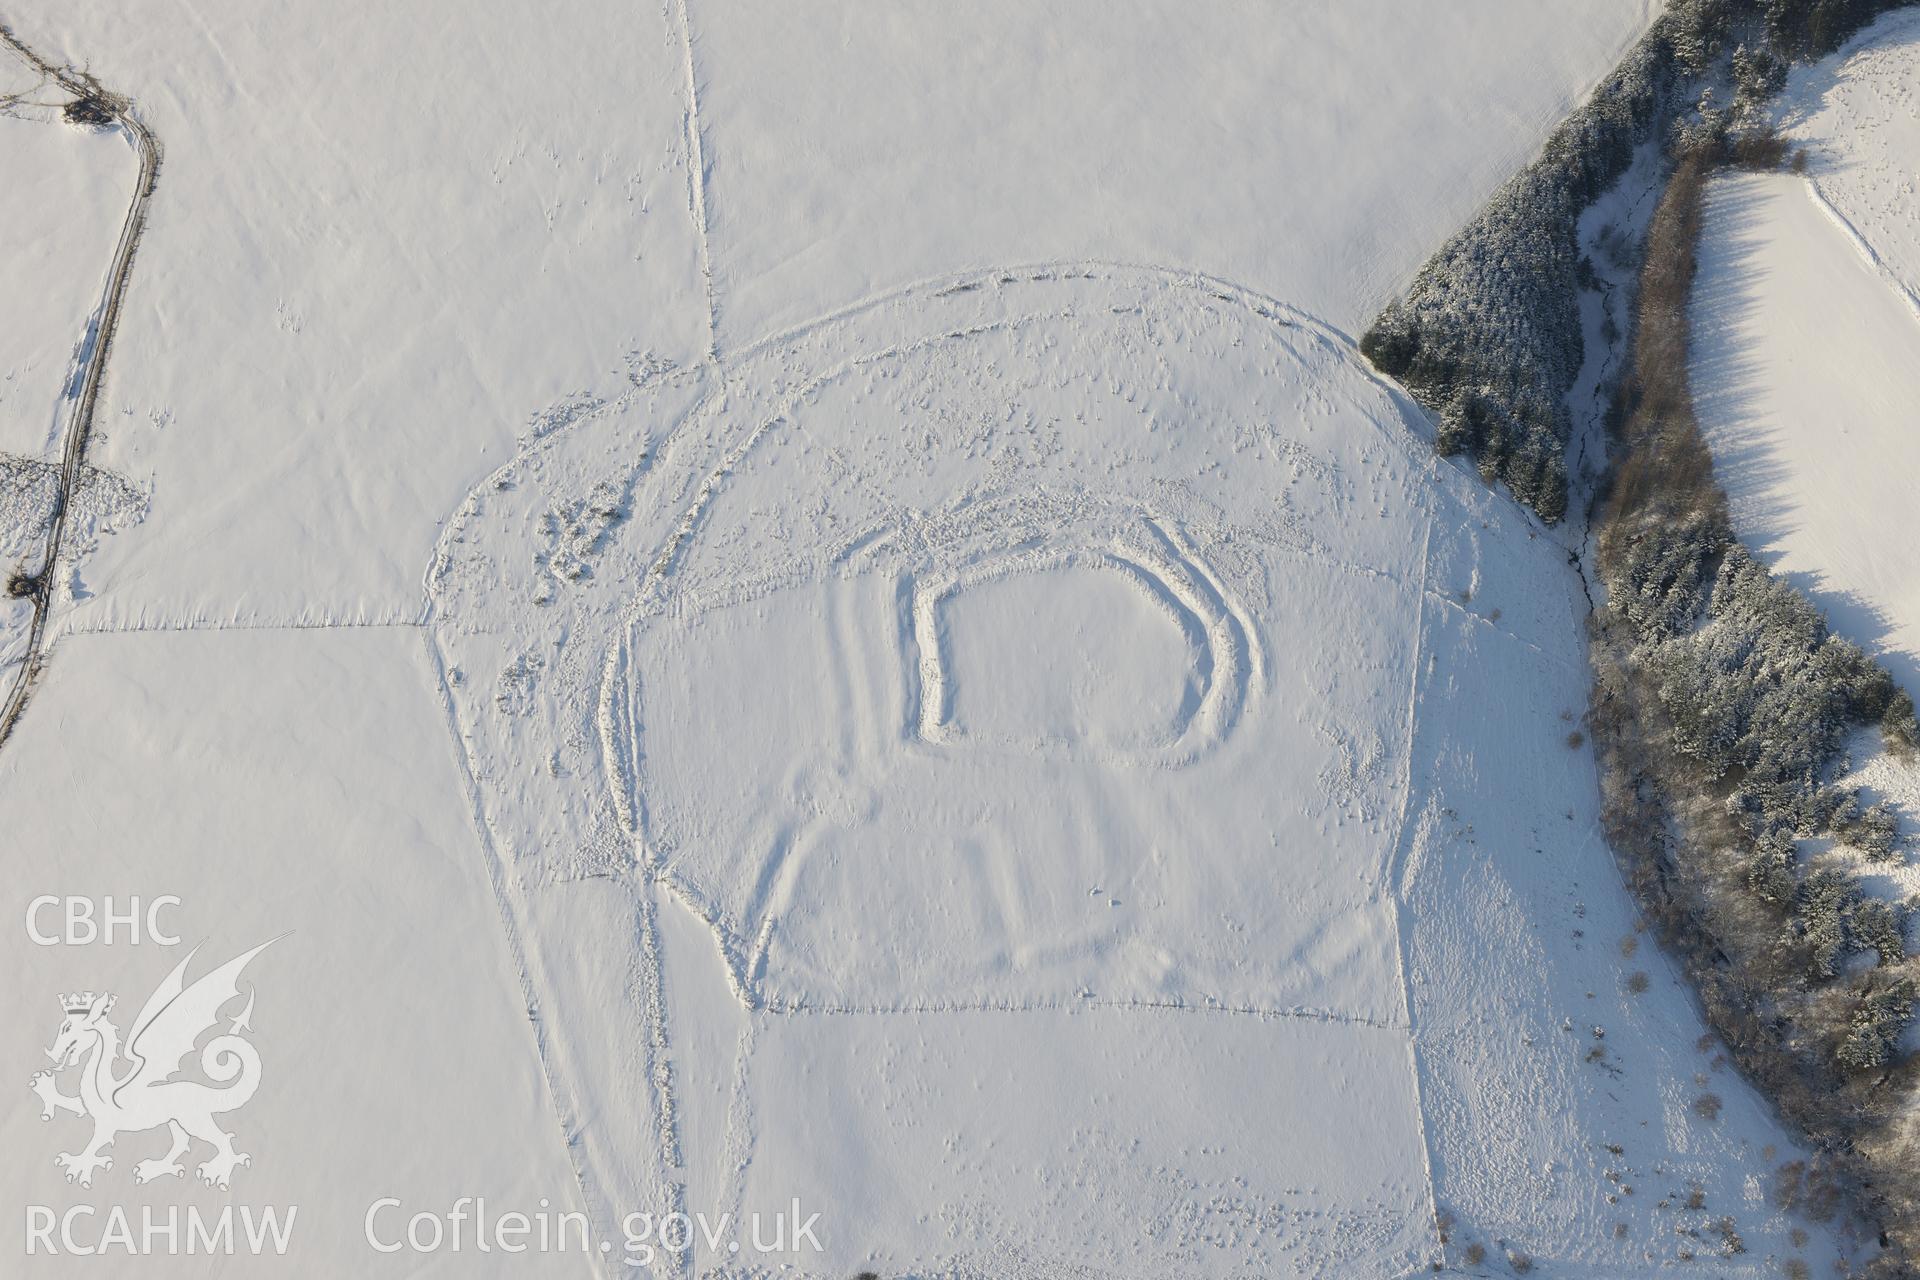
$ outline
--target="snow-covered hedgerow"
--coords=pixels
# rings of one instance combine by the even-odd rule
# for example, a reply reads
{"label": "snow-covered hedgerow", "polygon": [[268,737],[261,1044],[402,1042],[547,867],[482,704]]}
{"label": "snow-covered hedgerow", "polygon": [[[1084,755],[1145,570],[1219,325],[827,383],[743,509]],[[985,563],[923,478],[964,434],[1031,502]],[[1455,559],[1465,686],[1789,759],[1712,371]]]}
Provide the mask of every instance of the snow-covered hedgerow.
{"label": "snow-covered hedgerow", "polygon": [[1675,0],[1592,95],[1552,133],[1539,157],[1500,188],[1477,217],[1453,236],[1418,273],[1406,297],[1386,308],[1361,339],[1361,349],[1380,370],[1401,380],[1420,403],[1441,418],[1437,444],[1442,454],[1468,453],[1489,482],[1499,480],[1550,524],[1563,516],[1568,501],[1565,449],[1572,427],[1566,397],[1583,362],[1577,224],[1581,212],[1624,173],[1637,148],[1647,143],[1668,144],[1719,124],[1726,113],[1702,93],[1730,83],[1737,103],[1777,90],[1785,59],[1821,55],[1898,0]]}

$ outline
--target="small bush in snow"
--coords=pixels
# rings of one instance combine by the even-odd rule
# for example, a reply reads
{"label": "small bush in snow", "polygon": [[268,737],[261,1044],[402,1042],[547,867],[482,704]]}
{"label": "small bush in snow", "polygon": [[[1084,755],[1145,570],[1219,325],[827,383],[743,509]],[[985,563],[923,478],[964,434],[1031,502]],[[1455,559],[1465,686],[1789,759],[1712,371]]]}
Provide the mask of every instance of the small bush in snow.
{"label": "small bush in snow", "polygon": [[1860,850],[1871,861],[1885,863],[1898,861],[1901,855],[1898,846],[1898,818],[1889,801],[1880,800],[1861,812],[1835,824],[1835,833],[1845,842]]}
{"label": "small bush in snow", "polygon": [[1888,986],[1863,996],[1854,1012],[1847,1032],[1835,1056],[1841,1066],[1853,1072],[1882,1068],[1891,1061],[1898,1041],[1911,1016],[1916,990],[1913,981],[1901,978]]}
{"label": "small bush in snow", "polygon": [[63,117],[69,123],[92,128],[100,128],[113,124],[115,119],[112,106],[103,98],[89,94],[66,104],[63,110]]}
{"label": "small bush in snow", "polygon": [[1906,907],[1876,899],[1863,899],[1854,907],[1849,927],[1859,949],[1873,952],[1881,966],[1895,966],[1906,957],[1905,935]]}
{"label": "small bush in snow", "polygon": [[1809,975],[1816,979],[1832,978],[1837,974],[1840,960],[1851,951],[1853,936],[1848,924],[1862,895],[1850,876],[1831,870],[1822,870],[1806,877],[1802,884],[1800,900],[1793,928],[1809,953]]}

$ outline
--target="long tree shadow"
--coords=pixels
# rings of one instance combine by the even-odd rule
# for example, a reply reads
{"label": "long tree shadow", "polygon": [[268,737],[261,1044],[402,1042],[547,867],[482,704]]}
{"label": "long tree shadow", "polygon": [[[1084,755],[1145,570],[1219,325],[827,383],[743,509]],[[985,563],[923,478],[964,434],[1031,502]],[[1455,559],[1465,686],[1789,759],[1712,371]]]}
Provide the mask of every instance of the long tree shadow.
{"label": "long tree shadow", "polygon": [[1692,335],[1690,370],[1696,412],[1715,459],[1716,477],[1727,493],[1742,540],[1760,560],[1824,611],[1833,629],[1880,659],[1899,683],[1910,691],[1920,689],[1920,657],[1898,638],[1900,620],[1882,603],[1834,582],[1826,570],[1784,566],[1796,536],[1807,531],[1807,505],[1788,451],[1789,434],[1806,430],[1810,424],[1783,420],[1763,392],[1773,371],[1765,364],[1765,329],[1770,320],[1763,287],[1772,276],[1766,258],[1773,201],[1805,199],[1796,176],[1743,174],[1716,180],[1710,192],[1690,312]]}

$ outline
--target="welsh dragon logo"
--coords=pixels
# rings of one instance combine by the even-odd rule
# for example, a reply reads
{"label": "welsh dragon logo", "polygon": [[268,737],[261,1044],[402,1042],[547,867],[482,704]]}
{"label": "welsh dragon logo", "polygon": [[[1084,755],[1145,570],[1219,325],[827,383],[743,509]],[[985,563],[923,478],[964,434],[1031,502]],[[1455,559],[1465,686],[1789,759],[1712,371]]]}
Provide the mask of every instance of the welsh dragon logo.
{"label": "welsh dragon logo", "polygon": [[[69,1182],[90,1187],[96,1170],[113,1168],[113,1159],[104,1153],[120,1134],[167,1127],[172,1143],[163,1157],[138,1161],[132,1173],[139,1184],[167,1176],[184,1177],[182,1160],[195,1140],[212,1145],[213,1157],[198,1165],[198,1179],[222,1190],[229,1186],[235,1167],[252,1163],[213,1118],[248,1103],[258,1087],[261,1067],[257,1050],[242,1036],[249,1028],[255,1000],[249,987],[245,1008],[229,1020],[228,1030],[209,1039],[199,1056],[200,1069],[216,1085],[176,1078],[200,1038],[219,1023],[221,1009],[240,995],[239,974],[274,938],[186,984],[184,975],[198,948],[179,963],[145,1002],[123,1045],[118,1027],[108,1017],[116,1002],[113,994],[86,992],[62,997],[64,1020],[48,1053],[55,1067],[34,1075],[30,1086],[42,1101],[44,1121],[61,1110],[93,1119],[93,1137],[83,1150],[54,1157]],[[78,1064],[78,1095],[61,1094],[55,1076]]]}

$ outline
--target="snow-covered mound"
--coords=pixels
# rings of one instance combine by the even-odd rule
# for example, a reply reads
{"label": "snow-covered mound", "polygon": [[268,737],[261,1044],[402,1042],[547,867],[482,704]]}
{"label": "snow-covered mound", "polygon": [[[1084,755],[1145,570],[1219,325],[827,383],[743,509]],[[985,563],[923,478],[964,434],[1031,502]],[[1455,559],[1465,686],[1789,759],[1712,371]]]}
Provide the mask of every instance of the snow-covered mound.
{"label": "snow-covered mound", "polygon": [[[1734,1151],[1785,1141],[1736,1082],[1725,1120],[1689,1121],[1699,1024],[1671,984],[1630,995],[1619,948],[1633,922],[1593,823],[1593,774],[1569,723],[1585,697],[1577,587],[1561,548],[1459,466],[1435,461],[1416,414],[1336,335],[1305,314],[1203,277],[1089,264],[985,272],[913,288],[766,342],[705,379],[671,375],[538,438],[474,492],[451,526],[430,579],[435,637],[564,1114],[580,1127],[583,1182],[595,1210],[660,1199],[765,1212],[796,1192],[844,1217],[826,1262],[998,1274],[1017,1256],[1046,1274],[1306,1274],[1335,1254],[1356,1274],[1397,1275],[1477,1241],[1575,1264],[1616,1265],[1669,1248],[1675,1200],[1615,1208],[1623,1175],[1702,1181],[1725,1212],[1760,1210]],[[1622,1020],[1596,1057],[1595,1025]]]}
{"label": "snow-covered mound", "polygon": [[[1764,1177],[1795,1149],[1716,1056],[1674,975],[1644,948],[1595,820],[1579,583],[1560,544],[1457,464],[1434,461],[1423,421],[1346,341],[1647,26],[1654,0],[1418,6],[1375,0],[1285,12],[1172,4],[911,6],[837,14],[708,5],[407,4],[343,19],[325,6],[240,11],[205,2],[160,17],[45,2],[8,15],[27,39],[127,94],[167,148],[102,401],[99,463],[152,495],[149,520],[88,564],[89,599],[58,602],[54,659],[0,766],[7,847],[58,882],[15,876],[0,906],[16,922],[36,892],[182,894],[182,925],[237,949],[292,928],[262,967],[258,1040],[269,1083],[234,1125],[257,1158],[238,1200],[303,1206],[297,1250],[245,1263],[248,1276],[848,1274],[1025,1276],[1408,1275],[1436,1265],[1613,1278],[1745,1239],[1720,1275],[1774,1275],[1785,1257],[1832,1260],[1766,1204]],[[610,1244],[627,1214],[817,1212],[824,1253],[738,1259],[720,1242],[637,1269],[624,1257],[373,1254],[362,1218],[378,1195],[441,1214],[466,1195],[512,1211],[587,1208]],[[40,1070],[52,993],[86,984],[135,993],[168,948],[46,949],[0,931],[8,1070]],[[219,1205],[212,1188],[65,1186],[35,1108],[4,1112],[7,1204]],[[1088,257],[1207,267],[1246,282],[1085,263]],[[203,1275],[206,1258],[152,1258],[149,1274]]]}
{"label": "snow-covered mound", "polygon": [[[1060,266],[924,288],[771,344],[743,361],[662,441],[651,395],[571,429],[501,473],[458,523],[436,583],[440,618],[473,708],[523,760],[542,717],[597,716],[584,760],[554,740],[563,774],[606,771],[618,832],[594,831],[595,865],[656,864],[716,926],[738,982],[759,1005],[878,1007],[1099,999],[1204,1002],[1267,1010],[1313,1006],[1382,1021],[1400,1002],[1381,890],[1404,792],[1404,753],[1430,462],[1395,421],[1391,400],[1319,326],[1195,279]],[[498,632],[469,652],[457,632],[480,624]],[[543,841],[540,860],[579,859],[567,842]],[[571,664],[583,650],[596,680],[575,690]]]}

